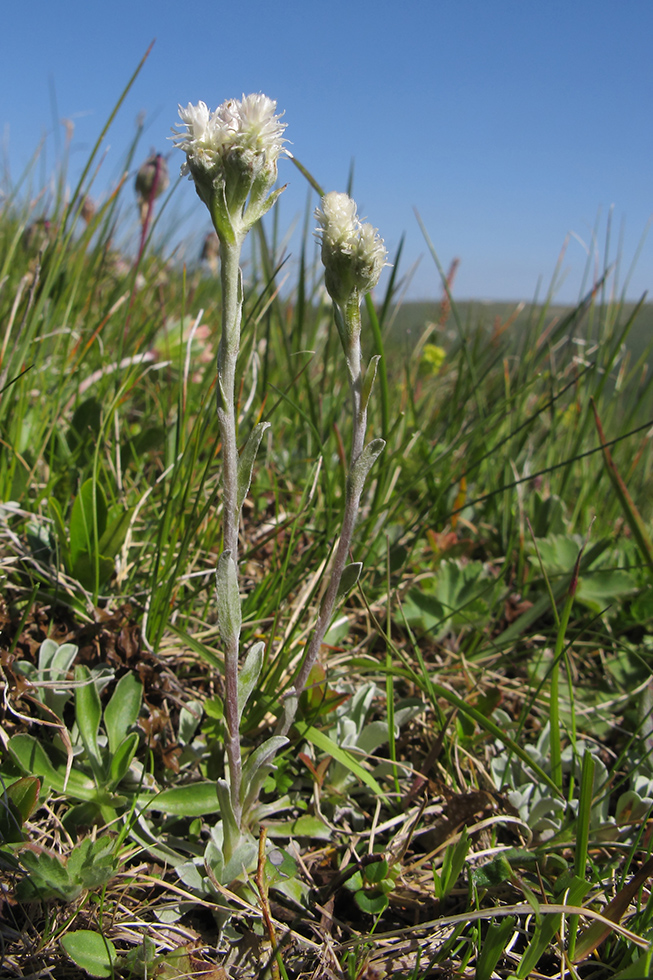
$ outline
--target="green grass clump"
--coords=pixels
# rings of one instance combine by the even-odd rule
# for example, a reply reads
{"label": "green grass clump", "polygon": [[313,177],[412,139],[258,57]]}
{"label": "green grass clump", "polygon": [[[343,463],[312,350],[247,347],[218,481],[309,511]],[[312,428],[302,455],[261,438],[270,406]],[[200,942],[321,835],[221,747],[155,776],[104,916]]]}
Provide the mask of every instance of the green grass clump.
{"label": "green grass clump", "polygon": [[[387,440],[363,495],[351,559],[363,563],[361,578],[339,606],[276,768],[266,776],[247,845],[229,858],[216,782],[225,775],[223,652],[218,630],[214,575],[223,535],[215,365],[221,327],[221,282],[200,264],[180,267],[154,220],[143,248],[129,178],[92,212],[81,204],[93,195],[90,165],[68,199],[62,172],[51,193],[31,197],[12,187],[0,211],[0,551],[3,577],[1,656],[4,675],[2,861],[5,889],[4,970],[63,975],[175,976],[239,959],[229,945],[247,935],[240,974],[311,975],[428,977],[446,969],[454,976],[647,976],[650,956],[651,664],[653,649],[650,428],[653,421],[647,330],[651,308],[618,300],[608,272],[573,309],[545,301],[514,309],[467,303],[400,304],[403,271],[396,256],[385,293],[367,299],[363,324],[364,359],[382,357],[369,409],[368,437]],[[262,642],[262,672],[244,707],[240,736],[245,767],[271,735],[311,632],[340,525],[351,423],[347,380],[311,234],[302,237],[296,278],[277,288],[285,259],[282,211],[250,236],[236,394],[239,446],[261,420],[269,423],[240,526],[244,648]],[[191,944],[217,923],[219,939],[211,952]]]}

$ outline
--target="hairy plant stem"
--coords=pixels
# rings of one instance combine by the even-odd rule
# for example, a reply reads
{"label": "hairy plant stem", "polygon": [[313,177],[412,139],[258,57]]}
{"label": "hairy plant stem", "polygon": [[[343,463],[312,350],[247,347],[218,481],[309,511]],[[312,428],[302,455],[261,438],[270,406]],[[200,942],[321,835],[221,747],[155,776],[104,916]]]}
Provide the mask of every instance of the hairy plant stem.
{"label": "hairy plant stem", "polygon": [[[237,236],[235,242],[221,241],[222,331],[217,361],[217,411],[222,443],[223,484],[223,553],[229,553],[238,579],[238,542],[240,518],[240,509],[238,505],[238,457],[235,406],[235,376],[240,343],[240,331],[242,311],[242,279],[239,265],[242,242]],[[230,777],[230,795],[236,821],[240,824],[242,807],[240,800],[242,765],[239,731],[238,704],[239,656],[239,631],[232,626],[228,631],[221,623],[222,638],[225,645],[225,719],[227,731],[226,748]]]}
{"label": "hairy plant stem", "polygon": [[367,405],[363,403],[360,336],[361,316],[357,293],[354,301],[350,302],[341,314],[347,329],[346,354],[353,411],[353,428],[342,527],[332,563],[328,584],[320,605],[315,627],[310,637],[295,683],[286,700],[285,710],[277,728],[277,734],[286,735],[293,723],[297,708],[299,696],[305,688],[310,672],[318,657],[323,640],[330,625],[338,597],[342,576],[347,565],[363,487],[363,481],[353,481],[352,476],[354,465],[363,451],[367,422]]}

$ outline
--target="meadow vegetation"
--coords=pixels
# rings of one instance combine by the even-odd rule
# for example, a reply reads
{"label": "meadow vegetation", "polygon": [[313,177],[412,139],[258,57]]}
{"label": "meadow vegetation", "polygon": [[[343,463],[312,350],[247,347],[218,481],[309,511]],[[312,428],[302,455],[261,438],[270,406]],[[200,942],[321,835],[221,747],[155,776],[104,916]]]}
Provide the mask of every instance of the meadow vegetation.
{"label": "meadow vegetation", "polygon": [[363,361],[380,358],[368,408],[367,439],[386,440],[362,490],[349,574],[285,741],[265,756],[311,634],[341,527],[353,425],[348,374],[308,214],[293,281],[278,287],[285,262],[283,199],[249,234],[235,400],[239,450],[259,423],[266,422],[239,524],[241,636],[240,752],[251,783],[242,821],[232,824],[226,796],[225,656],[215,578],[224,535],[220,430],[216,410],[216,360],[222,325],[222,286],[210,263],[178,263],[157,228],[176,187],[147,207],[133,197],[137,142],[126,153],[126,179],[93,208],[93,156],[77,187],[69,188],[64,164],[39,192],[24,181],[6,187],[0,206],[0,651],[4,705],[1,774],[2,975],[15,976],[424,978],[649,977],[653,945],[651,810],[653,806],[653,594],[650,306],[622,301],[610,257],[577,306],[556,307],[554,292],[526,306],[456,303],[454,280],[434,263],[434,304],[404,304],[401,254],[391,256],[384,289],[364,298],[362,333]]}

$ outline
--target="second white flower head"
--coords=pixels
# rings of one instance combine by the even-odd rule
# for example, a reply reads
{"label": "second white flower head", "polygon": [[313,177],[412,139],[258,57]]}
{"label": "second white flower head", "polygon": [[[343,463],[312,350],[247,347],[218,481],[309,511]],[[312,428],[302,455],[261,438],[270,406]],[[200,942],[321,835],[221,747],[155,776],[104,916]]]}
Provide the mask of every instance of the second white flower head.
{"label": "second white flower head", "polygon": [[386,264],[387,254],[383,240],[371,223],[360,223],[355,202],[346,194],[338,192],[330,192],[322,198],[322,207],[316,209],[315,215],[319,224],[317,234],[321,244],[322,261],[325,267],[327,289],[337,303],[346,303],[354,290],[362,293],[370,290],[377,284],[383,268]]}

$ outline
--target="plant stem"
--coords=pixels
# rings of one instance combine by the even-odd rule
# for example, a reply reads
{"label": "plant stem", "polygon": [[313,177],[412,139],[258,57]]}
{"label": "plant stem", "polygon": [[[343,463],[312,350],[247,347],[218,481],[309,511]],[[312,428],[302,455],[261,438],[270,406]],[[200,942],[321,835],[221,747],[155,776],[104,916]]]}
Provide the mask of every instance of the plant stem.
{"label": "plant stem", "polygon": [[363,451],[367,422],[367,405],[363,404],[360,338],[360,308],[358,302],[348,305],[345,315],[349,333],[349,341],[346,351],[353,410],[353,429],[342,526],[332,565],[327,588],[320,605],[318,616],[292,690],[287,698],[286,709],[276,733],[286,736],[294,720],[299,696],[305,688],[310,672],[318,657],[322,643],[331,622],[343,573],[347,565],[363,487],[363,481],[352,481],[353,467]]}
{"label": "plant stem", "polygon": [[[234,242],[221,241],[222,330],[217,363],[217,411],[222,443],[223,481],[223,553],[229,552],[238,579],[238,542],[240,515],[238,504],[238,460],[235,407],[235,375],[240,343],[240,330],[242,310],[242,291],[240,267],[241,242],[239,238]],[[225,645],[225,719],[227,731],[226,747],[230,776],[230,794],[236,822],[240,825],[241,813],[240,795],[242,766],[239,732],[238,706],[239,632],[231,627],[222,637]]]}

